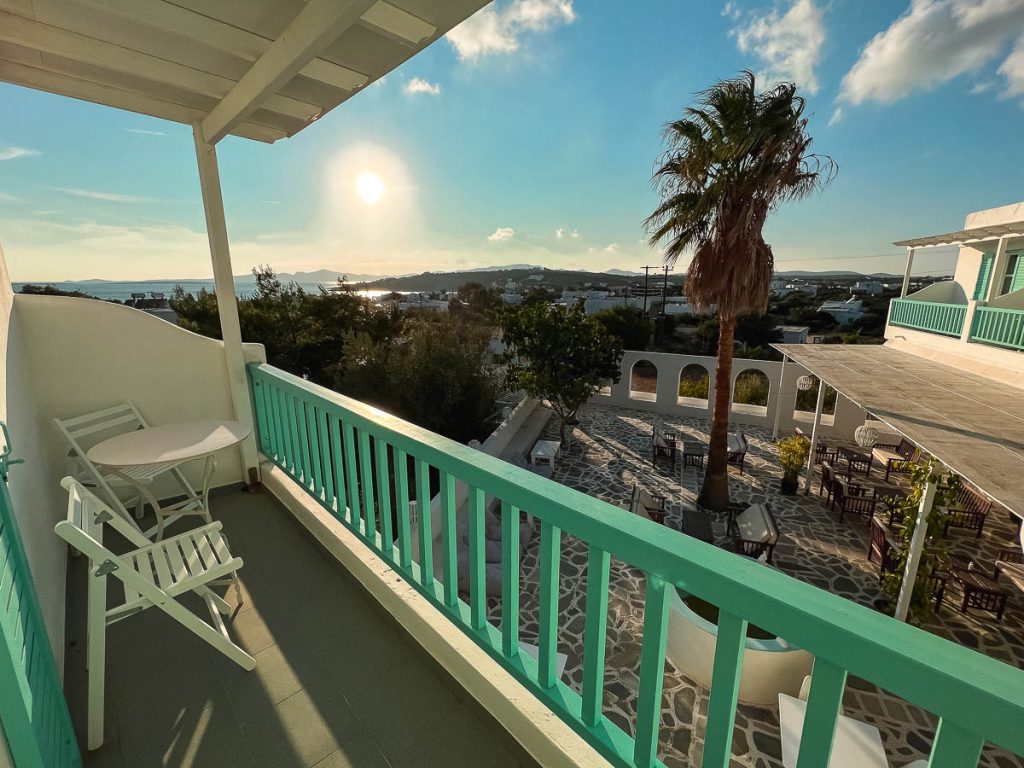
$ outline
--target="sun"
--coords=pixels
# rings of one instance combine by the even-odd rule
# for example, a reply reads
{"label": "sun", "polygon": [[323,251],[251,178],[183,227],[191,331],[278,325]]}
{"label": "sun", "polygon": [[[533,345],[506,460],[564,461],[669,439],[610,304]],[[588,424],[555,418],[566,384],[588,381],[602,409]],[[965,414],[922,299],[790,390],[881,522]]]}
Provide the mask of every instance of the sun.
{"label": "sun", "polygon": [[378,203],[385,194],[386,188],[383,181],[378,175],[368,172],[362,172],[356,180],[356,189],[359,196],[367,203],[371,205]]}

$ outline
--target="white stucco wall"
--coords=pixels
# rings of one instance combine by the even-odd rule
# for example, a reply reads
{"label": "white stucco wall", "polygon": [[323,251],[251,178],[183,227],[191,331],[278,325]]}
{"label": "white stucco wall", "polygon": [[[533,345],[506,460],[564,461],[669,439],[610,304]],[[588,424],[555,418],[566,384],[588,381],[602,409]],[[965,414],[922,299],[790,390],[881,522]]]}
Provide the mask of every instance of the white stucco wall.
{"label": "white stucco wall", "polygon": [[[590,403],[625,407],[673,416],[711,419],[715,384],[715,358],[628,350],[622,356],[620,381],[612,386],[610,394],[596,394]],[[796,380],[808,371],[791,362],[785,365],[785,375],[780,387],[781,362],[734,358],[732,374],[733,387],[737,376],[748,370],[762,371],[769,378],[768,406],[763,408],[734,404],[730,414],[730,423],[773,429],[777,407],[781,408],[778,434],[783,435],[798,425],[806,430],[814,415],[803,412],[794,412],[796,400]],[[853,430],[863,422],[863,411],[844,397],[838,397],[835,416],[822,418],[822,436],[852,440]],[[684,367],[694,364],[699,365],[708,371],[710,399],[706,406],[699,406],[691,399],[681,400],[678,396],[679,376]],[[657,394],[641,393],[630,397],[630,379],[633,365],[643,359],[657,367]]]}

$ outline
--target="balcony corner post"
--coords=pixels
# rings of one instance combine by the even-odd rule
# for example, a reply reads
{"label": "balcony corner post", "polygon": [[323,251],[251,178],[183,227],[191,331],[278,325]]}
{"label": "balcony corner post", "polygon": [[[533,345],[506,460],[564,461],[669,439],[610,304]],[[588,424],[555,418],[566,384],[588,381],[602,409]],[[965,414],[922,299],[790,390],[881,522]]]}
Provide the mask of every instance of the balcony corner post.
{"label": "balcony corner post", "polygon": [[901,290],[900,298],[904,298],[907,296],[909,288],[913,262],[916,248],[912,247],[907,247],[907,260],[905,272]]}
{"label": "balcony corner post", "polygon": [[964,321],[959,340],[963,343],[968,343],[970,340],[976,310],[980,302],[971,298],[968,300],[964,318]]}

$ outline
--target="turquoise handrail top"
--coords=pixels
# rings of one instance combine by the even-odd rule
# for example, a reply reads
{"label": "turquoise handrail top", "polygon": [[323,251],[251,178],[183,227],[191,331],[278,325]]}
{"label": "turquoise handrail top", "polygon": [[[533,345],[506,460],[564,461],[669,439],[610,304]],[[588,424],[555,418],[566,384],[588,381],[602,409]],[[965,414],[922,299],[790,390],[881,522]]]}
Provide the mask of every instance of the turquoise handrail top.
{"label": "turquoise handrail top", "polygon": [[[660,525],[265,364],[252,363],[249,368],[260,451],[359,536],[460,628],[617,766],[655,766],[668,605],[671,584],[719,606],[721,613],[705,750],[705,765],[727,765],[746,622],[753,623],[814,654],[816,662],[803,739],[802,765],[823,764],[819,758],[830,751],[837,707],[847,673],[863,678],[941,718],[933,748],[932,765],[967,765],[962,756],[979,754],[985,740],[1024,755],[1024,671],[1001,662]],[[635,737],[631,738],[603,715],[601,707],[609,555],[643,571],[648,578]],[[482,607],[484,493],[502,501],[502,615],[518,615],[519,509],[540,519],[540,664],[517,652],[518,622],[503,622],[500,630],[486,621]],[[583,696],[549,674],[557,635],[558,540],[563,533],[585,541],[590,549],[588,581]],[[422,570],[410,559],[408,501],[412,487],[428,492],[431,467],[439,478],[443,580],[435,577],[430,562]],[[470,490],[470,604],[463,601],[453,583],[455,553],[453,483],[466,483]],[[420,528],[429,530],[431,504],[419,504]],[[395,500],[397,533],[392,544],[391,498]],[[408,460],[416,465],[416,483],[407,474]]]}
{"label": "turquoise handrail top", "polygon": [[901,298],[892,300],[889,322],[894,325],[941,334],[959,337],[963,330],[967,308],[967,304],[940,303]]}

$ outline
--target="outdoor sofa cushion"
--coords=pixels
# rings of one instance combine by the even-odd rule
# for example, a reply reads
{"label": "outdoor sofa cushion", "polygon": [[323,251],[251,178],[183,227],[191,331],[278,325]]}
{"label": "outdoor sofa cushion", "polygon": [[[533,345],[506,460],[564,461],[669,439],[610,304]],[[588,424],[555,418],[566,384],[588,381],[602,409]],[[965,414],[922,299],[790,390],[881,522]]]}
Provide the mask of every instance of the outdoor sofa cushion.
{"label": "outdoor sofa cushion", "polygon": [[752,541],[773,544],[777,542],[779,533],[774,521],[766,508],[764,504],[753,504],[735,517],[735,525],[739,532],[740,538],[746,541]]}

